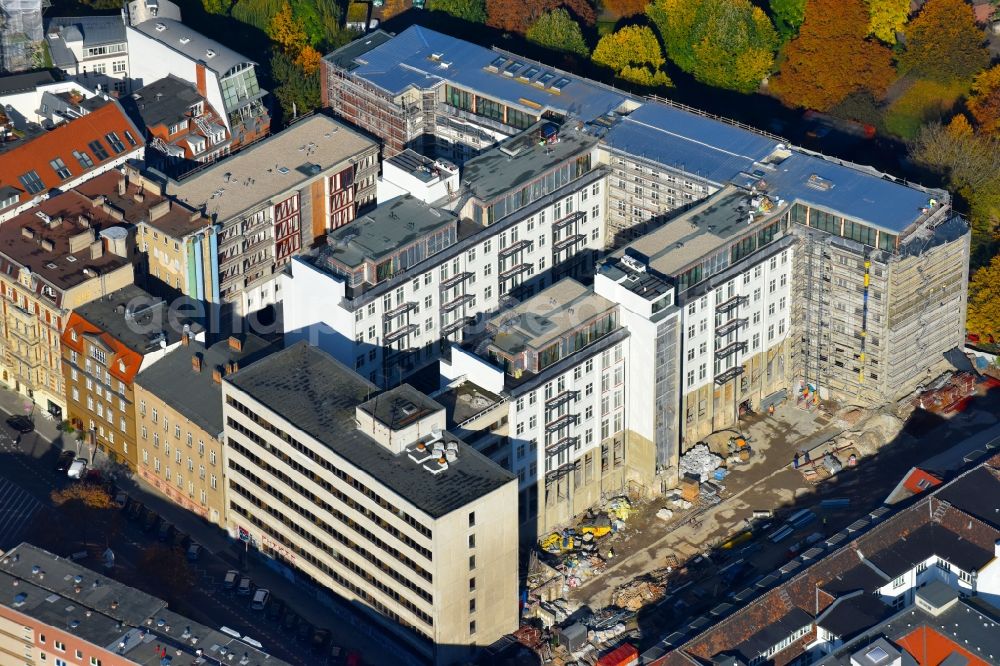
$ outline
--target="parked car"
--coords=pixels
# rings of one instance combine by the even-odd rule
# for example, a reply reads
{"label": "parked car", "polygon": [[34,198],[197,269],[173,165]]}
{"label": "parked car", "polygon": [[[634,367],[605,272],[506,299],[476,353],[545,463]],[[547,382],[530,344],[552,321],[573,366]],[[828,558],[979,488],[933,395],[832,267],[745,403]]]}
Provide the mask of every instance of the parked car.
{"label": "parked car", "polygon": [[67,477],[74,479],[82,479],[85,474],[87,467],[87,460],[84,458],[76,458],[69,467],[67,471]]}
{"label": "parked car", "polygon": [[277,598],[272,598],[271,602],[266,609],[266,616],[269,620],[277,622],[282,619],[286,610],[284,602]]}
{"label": "parked car", "polygon": [[270,594],[269,590],[262,588],[256,590],[252,599],[250,606],[252,610],[262,611],[266,607],[270,598]]}
{"label": "parked car", "polygon": [[55,472],[66,472],[75,458],[75,452],[67,450],[61,452],[58,457],[55,468]]}
{"label": "parked car", "polygon": [[160,521],[159,516],[153,511],[146,506],[143,521],[143,530],[148,533],[153,532],[157,527]]}
{"label": "parked car", "polygon": [[239,581],[237,588],[237,594],[244,596],[249,595],[252,590],[252,583],[251,579],[247,576],[242,576]]}
{"label": "parked car", "polygon": [[132,501],[127,508],[127,518],[134,520],[141,518],[143,515],[145,507],[141,502]]}
{"label": "parked car", "polygon": [[223,588],[229,590],[233,589],[236,585],[237,581],[239,577],[239,572],[236,570],[230,570],[226,572],[223,581]]}
{"label": "parked car", "polygon": [[21,434],[26,434],[34,431],[35,427],[33,421],[28,416],[20,415],[12,415],[6,419],[6,424]]}
{"label": "parked car", "polygon": [[198,543],[191,542],[186,552],[186,556],[189,561],[194,562],[198,560],[200,556],[202,548]]}
{"label": "parked car", "polygon": [[129,497],[125,491],[119,491],[115,496],[115,502],[119,507],[121,509],[125,509],[129,501]]}
{"label": "parked car", "polygon": [[300,618],[293,610],[289,610],[285,616],[282,625],[286,632],[291,632],[295,629],[298,624]]}
{"label": "parked car", "polygon": [[318,628],[313,633],[311,640],[312,649],[317,653],[324,653],[330,641],[331,637],[330,631],[326,629]]}
{"label": "parked car", "polygon": [[172,534],[173,528],[172,524],[164,520],[160,525],[158,532],[158,538],[161,542],[165,542],[169,540]]}

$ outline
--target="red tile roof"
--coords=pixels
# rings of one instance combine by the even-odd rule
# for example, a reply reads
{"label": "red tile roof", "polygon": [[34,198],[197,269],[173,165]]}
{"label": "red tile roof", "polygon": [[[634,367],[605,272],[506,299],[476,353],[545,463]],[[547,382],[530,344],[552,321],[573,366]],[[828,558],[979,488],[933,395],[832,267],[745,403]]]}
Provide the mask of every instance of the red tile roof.
{"label": "red tile roof", "polygon": [[[110,374],[124,383],[130,385],[135,375],[139,370],[143,360],[143,356],[132,350],[112,335],[103,331],[97,326],[89,322],[73,310],[70,315],[66,328],[62,335],[62,344],[75,351],[82,356],[86,356],[84,345],[84,338],[88,336],[97,338],[112,351],[112,356],[107,359],[107,367]],[[77,337],[74,341],[74,332]]]}
{"label": "red tile roof", "polygon": [[919,494],[929,489],[937,486],[941,484],[941,480],[934,475],[919,468],[913,468],[903,481],[903,486],[909,491],[914,494]]}
{"label": "red tile roof", "polygon": [[[67,180],[74,180],[107,164],[144,145],[143,133],[139,131],[115,100],[107,100],[104,104],[88,114],[61,124],[49,131],[23,142],[0,154],[0,188],[13,188],[19,191],[17,204],[26,202],[38,195],[59,187]],[[35,194],[29,193],[19,177],[33,170],[44,188]],[[49,162],[57,158],[61,159],[70,173],[69,179],[61,179]],[[122,152],[116,152],[105,136],[113,132],[124,147]],[[94,164],[86,169],[74,155],[73,151],[85,153]],[[105,159],[100,158],[89,145],[97,140],[107,155]]]}
{"label": "red tile roof", "polygon": [[925,626],[921,626],[896,641],[898,645],[907,651],[916,661],[921,666],[938,666],[950,655],[957,652],[968,660],[966,666],[989,666],[989,662],[982,659],[962,647],[954,641],[933,628]]}

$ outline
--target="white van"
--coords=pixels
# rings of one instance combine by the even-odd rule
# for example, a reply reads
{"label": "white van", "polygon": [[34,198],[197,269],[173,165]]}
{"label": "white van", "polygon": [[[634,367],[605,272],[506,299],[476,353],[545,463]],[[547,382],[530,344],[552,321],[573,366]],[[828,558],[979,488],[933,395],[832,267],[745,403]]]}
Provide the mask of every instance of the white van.
{"label": "white van", "polygon": [[264,609],[268,602],[270,594],[269,590],[261,588],[256,591],[251,602],[251,609],[260,611]]}
{"label": "white van", "polygon": [[82,479],[87,469],[87,460],[84,458],[76,458],[67,470],[67,477],[74,479]]}

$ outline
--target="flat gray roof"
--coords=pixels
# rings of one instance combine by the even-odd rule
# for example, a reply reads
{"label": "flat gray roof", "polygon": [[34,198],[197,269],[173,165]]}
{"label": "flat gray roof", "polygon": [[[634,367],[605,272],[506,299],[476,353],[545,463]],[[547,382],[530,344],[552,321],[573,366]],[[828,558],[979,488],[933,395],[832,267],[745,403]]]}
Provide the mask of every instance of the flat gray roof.
{"label": "flat gray roof", "polygon": [[[85,320],[109,334],[133,351],[141,355],[159,349],[158,335],[162,334],[167,345],[175,344],[182,336],[184,323],[190,325],[193,333],[202,330],[201,323],[183,314],[188,313],[193,315],[199,313],[193,300],[189,306],[183,305],[186,301],[168,303],[163,299],[152,295],[136,285],[129,285],[123,288],[75,308],[75,312]],[[174,308],[174,321],[171,321],[171,308]]]}
{"label": "flat gray roof", "polygon": [[360,266],[365,260],[375,261],[443,227],[457,224],[457,217],[449,211],[432,207],[409,194],[405,194],[384,203],[371,212],[328,234],[328,245],[320,250],[319,258],[329,258],[350,267]]}
{"label": "flat gray roof", "polygon": [[205,665],[216,666],[231,663],[222,652],[239,655],[241,666],[289,666],[286,662],[276,659],[246,643],[169,610],[166,602],[67,559],[60,557],[30,544],[22,543],[4,554],[0,564],[0,583],[9,593],[1,603],[25,615],[112,652],[123,655],[129,662],[144,666],[162,666],[170,661],[164,654],[178,662],[198,663],[198,651],[202,650]]}
{"label": "flat gray roof", "polygon": [[550,144],[541,142],[540,128],[549,123],[541,122],[510,139],[500,146],[466,162],[461,172],[461,182],[481,201],[489,201],[504,193],[527,184],[536,178],[576,155],[582,155],[597,145],[598,139],[585,133],[564,128],[558,133],[559,141]]}
{"label": "flat gray roof", "polygon": [[[213,380],[213,368],[225,367],[227,363],[248,364],[271,352],[271,343],[253,335],[241,337],[242,351],[231,349],[228,337],[207,347],[194,339],[186,346],[179,346],[138,374],[135,382],[195,423],[209,434],[215,436],[224,431],[221,385]],[[197,373],[193,371],[192,358],[196,353],[201,355],[201,371]]]}
{"label": "flat gray roof", "polygon": [[495,346],[510,353],[518,353],[527,349],[540,350],[560,337],[574,330],[584,322],[600,314],[608,312],[616,307],[615,303],[595,293],[572,278],[565,278],[511,309],[491,319],[488,324],[498,329],[493,342]]}
{"label": "flat gray roof", "polygon": [[[752,225],[748,223],[751,197],[748,193],[729,185],[690,210],[679,215],[658,228],[627,245],[625,249],[615,252],[614,256],[637,253],[648,259],[649,267],[664,275],[673,276],[682,268],[723,247],[733,238],[751,229]],[[770,218],[757,216],[758,221]]]}
{"label": "flat gray roof", "polygon": [[371,400],[378,391],[376,387],[320,349],[301,341],[230,375],[225,380],[274,412],[284,420],[305,432],[340,458],[373,478],[435,520],[513,481],[515,477],[470,447],[449,435],[445,438],[459,444],[458,459],[441,473],[431,474],[403,453],[396,455],[356,427],[356,407]]}
{"label": "flat gray roof", "polygon": [[205,208],[206,212],[222,222],[314,178],[321,172],[329,169],[375,146],[374,142],[326,115],[316,114],[305,119],[180,181],[168,180],[167,193],[195,208]]}

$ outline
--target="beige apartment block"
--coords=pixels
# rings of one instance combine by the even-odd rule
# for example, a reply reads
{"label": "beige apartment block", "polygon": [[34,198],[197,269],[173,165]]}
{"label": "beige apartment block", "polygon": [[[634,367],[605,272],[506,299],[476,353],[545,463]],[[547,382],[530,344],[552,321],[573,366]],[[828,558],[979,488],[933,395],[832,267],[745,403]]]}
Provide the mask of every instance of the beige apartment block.
{"label": "beige apartment block", "polygon": [[319,349],[300,342],[223,378],[225,429],[227,524],[230,534],[285,566],[298,577],[328,589],[367,610],[422,658],[441,664],[463,663],[476,647],[488,645],[517,627],[517,485],[513,476],[445,431],[445,408],[406,384],[384,393]]}

